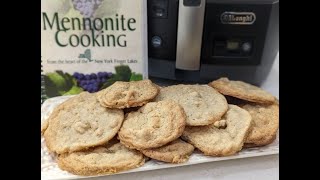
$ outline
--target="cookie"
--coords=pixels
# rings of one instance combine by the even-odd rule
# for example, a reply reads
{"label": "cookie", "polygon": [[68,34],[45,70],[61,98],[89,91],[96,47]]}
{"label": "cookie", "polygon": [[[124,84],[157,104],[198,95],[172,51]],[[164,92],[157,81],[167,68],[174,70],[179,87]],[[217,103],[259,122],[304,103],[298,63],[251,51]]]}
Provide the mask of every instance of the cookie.
{"label": "cookie", "polygon": [[266,145],[272,143],[276,136],[279,126],[279,108],[278,104],[269,105],[265,105],[255,104],[251,103],[253,104],[247,104],[241,107],[244,109],[248,111],[252,117],[253,125],[252,124],[252,129],[249,134],[245,142],[245,143],[252,144],[256,146],[261,146]]}
{"label": "cookie", "polygon": [[264,145],[257,143],[258,144],[250,143],[245,143],[243,147],[246,148],[260,147],[265,145],[270,144],[275,140],[277,136],[275,134],[273,137],[269,139],[269,141],[262,142],[264,143]]}
{"label": "cookie", "polygon": [[166,100],[168,101],[151,102],[142,107],[137,111],[128,113],[118,134],[118,138],[120,139],[120,142],[130,148],[139,149],[147,149],[160,147],[176,139],[181,136],[185,128],[186,122],[186,116],[182,107],[178,104],[170,100]]}
{"label": "cookie", "polygon": [[251,125],[252,120],[250,114],[245,110],[237,106],[233,105],[229,105],[229,108],[225,115],[221,119],[226,121],[226,127],[223,128],[217,127],[213,124],[213,125],[198,127],[186,127],[186,128],[183,134],[182,139],[186,140],[192,144],[206,155],[215,156],[225,156],[232,155],[236,153],[242,149],[245,140],[249,132]]}
{"label": "cookie", "polygon": [[108,145],[104,147],[102,146],[90,149],[91,150],[69,153],[71,154],[62,154],[58,156],[57,162],[59,167],[63,170],[65,170],[73,174],[87,176],[109,174],[116,173],[120,171],[136,168],[142,166],[145,162],[143,154],[136,150],[129,149],[120,143],[115,143],[117,144]]}
{"label": "cookie", "polygon": [[238,98],[244,100],[252,102],[260,103],[265,104],[271,104],[275,102],[276,98],[271,94],[265,91],[260,88],[250,84],[240,81],[234,81],[230,80],[227,78],[221,78],[212,82],[208,84],[217,90],[222,94]]}
{"label": "cookie", "polygon": [[53,112],[48,119],[48,125],[44,133],[44,137],[48,148],[51,152],[55,152],[59,154],[64,153],[77,151],[89,148],[90,147],[104,144],[115,136],[120,128],[124,118],[124,114],[122,110],[116,109],[109,109],[101,106],[97,99],[95,94],[91,94],[87,92],[83,92],[57,107]]}
{"label": "cookie", "polygon": [[224,96],[214,89],[208,86],[202,85],[185,85],[179,84],[181,85],[176,85],[165,87],[160,89],[160,93],[155,99],[154,101],[169,100],[167,99],[173,100],[181,105],[184,109],[186,113],[187,117],[187,126],[202,126],[212,124],[216,121],[220,120],[227,110],[228,106],[227,102]]}
{"label": "cookie", "polygon": [[41,134],[42,136],[47,128],[48,128],[49,122],[48,120],[45,120],[41,126]]}
{"label": "cookie", "polygon": [[114,84],[103,90],[98,93],[98,98],[102,106],[110,108],[116,108],[121,109],[133,107],[141,106],[145,104],[151,100],[158,94],[159,90],[159,88],[149,80],[142,80],[140,81],[136,81],[126,82],[118,81],[114,83]]}
{"label": "cookie", "polygon": [[[51,117],[55,116],[59,111],[63,108],[64,104],[68,104],[70,101],[70,103],[75,101],[77,99],[73,98],[69,98],[71,99],[68,99],[60,104],[55,108],[53,110],[51,113]],[[50,117],[46,119],[41,123],[41,135],[44,135],[44,133],[47,129],[49,125],[49,123]]]}
{"label": "cookie", "polygon": [[188,161],[189,157],[192,153],[194,151],[194,147],[190,144],[183,141],[179,139],[176,140],[172,142],[171,142],[164,146],[157,148],[142,150],[141,151],[144,155],[153,159],[154,159],[165,162],[174,163],[182,163]]}

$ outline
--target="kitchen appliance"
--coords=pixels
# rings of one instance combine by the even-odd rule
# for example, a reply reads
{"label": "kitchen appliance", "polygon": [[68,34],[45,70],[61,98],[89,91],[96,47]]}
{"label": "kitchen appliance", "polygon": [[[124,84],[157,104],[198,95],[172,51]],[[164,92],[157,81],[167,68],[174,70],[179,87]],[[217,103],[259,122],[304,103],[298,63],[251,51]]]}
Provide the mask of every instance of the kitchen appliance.
{"label": "kitchen appliance", "polygon": [[180,80],[201,83],[205,83],[217,78],[224,76],[234,80],[242,80],[259,86],[265,79],[270,71],[275,58],[279,50],[279,0],[148,0],[148,32],[149,76],[153,77],[176,80]]}

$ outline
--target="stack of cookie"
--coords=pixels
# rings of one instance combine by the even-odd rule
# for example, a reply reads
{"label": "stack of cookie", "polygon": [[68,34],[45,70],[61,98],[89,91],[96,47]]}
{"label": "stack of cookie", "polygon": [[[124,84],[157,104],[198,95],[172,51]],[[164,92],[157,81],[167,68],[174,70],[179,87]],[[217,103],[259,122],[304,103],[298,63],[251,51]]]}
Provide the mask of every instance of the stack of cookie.
{"label": "stack of cookie", "polygon": [[130,82],[117,82],[102,91],[92,94],[85,92],[71,98],[58,106],[43,125],[41,131],[44,137],[49,151],[58,154],[57,162],[60,168],[74,174],[85,175],[109,174],[141,166],[145,163],[147,157],[161,161],[172,163],[179,163],[186,162],[196,147],[206,155],[217,156],[224,156],[234,154],[242,149],[244,145],[249,147],[266,145],[274,140],[278,127],[278,104],[273,96],[254,86],[244,83],[223,78],[208,84],[211,86],[201,85],[176,85],[161,88],[149,80]]}
{"label": "stack of cookie", "polygon": [[49,151],[58,154],[57,162],[60,168],[74,174],[83,175],[89,175],[108,174],[141,166],[145,163],[145,156],[138,150],[130,149],[123,145],[115,138],[124,120],[124,113],[123,108],[141,106],[151,100],[158,94],[159,89],[149,80],[134,82],[116,82],[109,88],[98,93],[92,94],[84,92],[70,99],[59,105],[41,127],[41,131],[45,139]]}
{"label": "stack of cookie", "polygon": [[182,106],[186,114],[186,127],[181,138],[194,146],[206,155],[217,156],[225,156],[234,154],[241,150],[245,139],[250,129],[252,120],[250,115],[246,110],[234,105],[229,105],[225,97],[215,89],[209,86],[199,85],[176,85],[172,86],[161,88],[159,95],[154,100],[158,102],[165,100],[173,100]]}
{"label": "stack of cookie", "polygon": [[252,127],[245,141],[245,147],[254,147],[263,146],[272,143],[276,138],[276,134],[278,130],[279,126],[279,104],[277,100],[274,96],[267,92],[257,87],[241,81],[233,81],[226,78],[221,78],[210,83],[209,82],[209,86],[213,87],[226,96],[230,104],[235,104],[241,107],[249,112],[252,118]]}

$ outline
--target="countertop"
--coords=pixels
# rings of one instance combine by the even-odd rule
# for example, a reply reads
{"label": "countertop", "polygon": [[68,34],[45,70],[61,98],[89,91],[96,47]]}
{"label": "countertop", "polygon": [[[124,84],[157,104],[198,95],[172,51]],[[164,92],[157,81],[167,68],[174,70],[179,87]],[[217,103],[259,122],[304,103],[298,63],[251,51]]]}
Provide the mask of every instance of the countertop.
{"label": "countertop", "polygon": [[[95,180],[105,180],[103,179],[112,180],[145,180],[149,179],[160,180],[179,180],[208,179],[221,180],[219,179],[227,180],[231,179],[242,180],[240,179],[248,180],[252,180],[256,179],[263,180],[275,180],[279,179],[279,155],[270,155],[268,156],[256,157],[243,159],[229,160],[217,162],[206,163],[181,167],[174,168],[132,173],[128,174],[122,174],[103,177],[93,178]],[[279,54],[275,61],[271,71],[266,81],[263,83],[262,88],[268,91],[278,98],[279,98]]]}

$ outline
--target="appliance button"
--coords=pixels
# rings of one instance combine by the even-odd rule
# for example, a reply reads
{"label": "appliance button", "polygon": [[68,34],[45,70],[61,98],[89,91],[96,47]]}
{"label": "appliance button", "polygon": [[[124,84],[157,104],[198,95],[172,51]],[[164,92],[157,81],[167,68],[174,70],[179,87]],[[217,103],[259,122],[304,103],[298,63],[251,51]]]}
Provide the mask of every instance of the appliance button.
{"label": "appliance button", "polygon": [[249,52],[251,51],[252,47],[251,43],[250,42],[246,42],[242,44],[242,49],[243,51],[248,53]]}
{"label": "appliance button", "polygon": [[161,47],[162,43],[162,41],[161,37],[157,36],[153,36],[151,40],[151,42],[154,48],[155,47],[156,48]]}
{"label": "appliance button", "polygon": [[168,6],[169,0],[153,0],[151,3],[151,13],[153,18],[159,18],[166,19],[168,16]]}
{"label": "appliance button", "polygon": [[165,9],[158,7],[154,6],[153,8],[154,16],[157,17],[163,17],[165,13]]}

